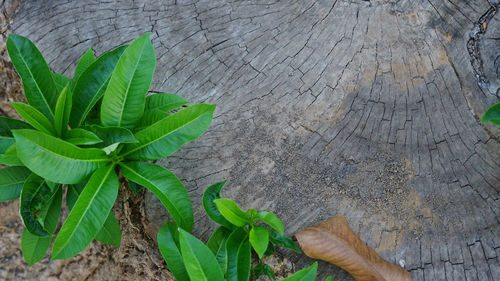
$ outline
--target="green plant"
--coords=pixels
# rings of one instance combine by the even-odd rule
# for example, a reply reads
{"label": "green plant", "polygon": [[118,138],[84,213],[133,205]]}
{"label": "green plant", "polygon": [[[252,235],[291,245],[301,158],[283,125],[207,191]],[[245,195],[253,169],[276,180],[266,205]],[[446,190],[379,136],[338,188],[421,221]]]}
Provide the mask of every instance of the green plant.
{"label": "green plant", "polygon": [[194,140],[210,126],[215,105],[196,104],[171,113],[171,111],[185,105],[189,102],[173,94],[158,94],[146,96],[152,81],[156,62],[155,54],[148,33],[127,46],[122,46],[105,53],[96,59],[90,48],[82,57],[77,65],[73,79],[51,72],[41,53],[29,39],[16,35],[8,35],[7,49],[14,65],[22,80],[28,104],[13,103],[14,108],[26,122],[0,116],[0,163],[9,166],[0,170],[0,202],[20,198],[20,213],[25,227],[22,236],[22,249],[24,258],[30,265],[40,260],[48,250],[58,224],[64,184],[66,186],[66,203],[71,211],[58,233],[52,248],[52,259],[66,259],[74,256],[87,247],[94,238],[107,244],[119,246],[121,234],[119,225],[111,210],[118,194],[120,173],[132,183],[131,188],[136,192],[136,184],[149,188],[160,200],[180,227],[189,232],[193,224],[193,213],[190,199],[184,186],[174,174],[165,168],[146,161],[168,157],[184,144]]}
{"label": "green plant", "polygon": [[492,123],[500,126],[500,103],[498,103],[488,108],[488,109],[483,115],[481,119],[482,124],[483,123],[492,122]]}
{"label": "green plant", "polygon": [[[220,192],[226,181],[224,181],[208,187],[203,196],[203,206],[208,216],[221,226],[211,235],[206,244],[187,232],[177,227],[175,223],[167,222],[160,230],[158,234],[158,243],[161,252],[175,278],[180,281],[189,281],[207,280],[216,281],[220,280],[241,281],[248,281],[251,273],[251,249],[255,251],[259,260],[263,257],[272,254],[275,246],[283,246],[299,253],[302,253],[295,243],[291,239],[284,235],[284,225],[274,213],[263,211],[259,212],[254,209],[242,211],[233,200],[220,197]],[[316,275],[317,262],[310,267],[296,273],[284,280],[293,281],[313,281]],[[253,270],[256,279],[260,274],[265,274],[274,279],[274,274],[269,266],[260,262]],[[266,224],[272,228],[267,228],[261,224]]]}

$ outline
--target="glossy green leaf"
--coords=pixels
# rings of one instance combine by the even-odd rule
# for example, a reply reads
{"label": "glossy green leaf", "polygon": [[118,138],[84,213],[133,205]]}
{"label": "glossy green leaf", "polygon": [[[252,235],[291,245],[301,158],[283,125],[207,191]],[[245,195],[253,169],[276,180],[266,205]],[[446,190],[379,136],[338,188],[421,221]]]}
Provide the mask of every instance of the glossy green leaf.
{"label": "glossy green leaf", "polygon": [[168,266],[168,268],[173,274],[177,281],[190,281],[182,256],[180,252],[179,235],[176,224],[171,222],[167,221],[165,225],[160,229],[157,236],[158,246],[162,255],[164,258]]}
{"label": "glossy green leaf", "polygon": [[19,167],[15,166],[16,167],[7,167],[0,169],[0,202],[16,199],[20,197],[22,187],[25,181],[31,173],[27,168],[23,167]]}
{"label": "glossy green leaf", "polygon": [[224,274],[227,272],[227,254],[226,243],[228,238],[231,233],[231,231],[222,226],[214,232],[207,242],[207,245],[210,249],[215,255],[218,262]]}
{"label": "glossy green leaf", "polygon": [[[37,174],[53,182],[70,184],[82,182],[92,173],[98,168],[103,166],[110,161],[106,154],[100,149],[89,148],[83,149],[54,137],[32,130],[13,130],[16,141],[18,156],[25,166]],[[55,167],[62,167],[62,169],[55,169]]]}
{"label": "glossy green leaf", "polygon": [[269,240],[268,246],[264,254],[264,257],[266,257],[271,255],[275,253],[275,245],[271,242]]}
{"label": "glossy green leaf", "polygon": [[126,163],[120,163],[122,174],[128,179],[147,188],[156,195],[180,227],[188,231],[192,231],[193,221],[193,214],[191,202],[187,191],[181,181],[171,172],[167,169],[156,164],[144,162],[130,162]]}
{"label": "glossy green leaf", "polygon": [[213,200],[221,198],[220,193],[222,188],[227,181],[223,181],[214,184],[208,187],[205,191],[203,195],[202,201],[205,211],[209,217],[211,219],[215,222],[229,229],[233,229],[234,228],[233,224],[228,221],[224,217],[220,212]]}
{"label": "glossy green leaf", "polygon": [[268,247],[269,240],[269,236],[268,229],[264,227],[260,226],[253,226],[250,231],[249,235],[249,239],[251,244],[255,251],[258,255],[259,259],[261,259],[266,251]]}
{"label": "glossy green leaf", "polygon": [[145,98],[152,81],[156,63],[156,58],[152,44],[148,34],[137,38],[133,43],[129,45],[120,58],[110,79],[109,84],[104,94],[101,106],[101,123],[106,126],[115,126],[133,129],[143,114],[145,107]]}
{"label": "glossy green leaf", "polygon": [[15,139],[12,137],[6,137],[0,136],[0,154],[4,154],[10,146],[11,146],[15,143]]}
{"label": "glossy green leaf", "polygon": [[24,165],[18,157],[17,152],[16,143],[13,143],[5,152],[3,155],[0,155],[0,164],[15,166],[24,166]]}
{"label": "glossy green leaf", "polygon": [[253,273],[253,277],[256,281],[261,275],[265,275],[273,280],[277,279],[276,278],[273,270],[269,265],[262,263],[252,268]]}
{"label": "glossy green leaf", "polygon": [[93,125],[89,127],[96,135],[104,141],[103,146],[107,146],[111,145],[115,143],[136,143],[138,142],[131,131],[125,128],[117,127],[105,127],[97,125]]}
{"label": "glossy green leaf", "polygon": [[61,92],[68,84],[71,88],[72,84],[72,80],[69,78],[61,74],[56,73],[52,73],[52,76],[56,86],[57,92],[57,93],[61,93]]}
{"label": "glossy green leaf", "polygon": [[226,244],[227,243],[227,239],[225,239],[220,246],[216,254],[215,255],[220,267],[224,274],[226,274],[227,273],[228,259]]}
{"label": "glossy green leaf", "polygon": [[102,55],[84,71],[75,83],[73,93],[73,99],[72,113],[70,117],[70,127],[75,128],[80,127],[84,122],[89,114],[96,104],[102,97],[106,89],[112,73],[118,61],[126,46],[122,46]]}
{"label": "glossy green leaf", "polygon": [[54,125],[55,131],[57,136],[62,137],[67,130],[68,126],[68,123],[71,111],[72,103],[72,94],[70,90],[70,86],[66,85],[59,95],[56,105],[54,119]]}
{"label": "glossy green leaf", "polygon": [[231,234],[230,230],[222,226],[221,226],[214,231],[207,242],[207,247],[215,254],[216,254],[220,246],[225,239]]}
{"label": "glossy green leaf", "polygon": [[65,222],[61,228],[54,243],[52,253],[52,259],[66,259],[76,255],[88,246],[101,229],[109,214],[118,194],[118,178],[114,170],[114,165],[109,165],[100,168],[94,172],[70,212]]}
{"label": "glossy green leaf", "polygon": [[179,239],[181,252],[186,269],[191,280],[202,281],[224,281],[224,275],[214,255],[207,246],[206,246],[198,239],[187,232],[179,228]]}
{"label": "glossy green leaf", "polygon": [[95,56],[91,48],[90,48],[86,50],[86,51],[82,56],[79,61],[75,69],[74,76],[74,82],[78,81],[79,78],[90,65],[96,61]]}
{"label": "glossy green leaf", "polygon": [[145,111],[139,122],[138,122],[134,131],[139,131],[161,120],[169,115],[169,114],[159,110],[153,109],[155,110],[149,110]]}
{"label": "glossy green leaf", "polygon": [[121,143],[115,143],[106,147],[102,148],[104,152],[108,155],[109,155],[113,152],[117,150],[120,144]]}
{"label": "glossy green leaf", "polygon": [[[121,230],[119,224],[112,211],[111,211],[105,221],[101,229],[96,236],[95,239],[103,243],[114,246],[119,247],[121,240]],[[77,184],[75,185],[68,185],[66,196],[66,203],[70,211],[76,202],[79,196],[83,190],[86,184]]]}
{"label": "glossy green leaf", "polygon": [[231,234],[231,230],[221,226],[211,235],[207,242],[207,246],[214,254],[221,269],[224,274],[226,273],[227,269],[227,254],[226,245],[227,239]]}
{"label": "glossy green leaf", "polygon": [[105,244],[114,246],[119,248],[121,240],[121,231],[120,226],[113,212],[110,212],[104,223],[102,227],[95,237],[95,239]]}
{"label": "glossy green leaf", "polygon": [[227,274],[226,276],[228,281],[247,281],[249,280],[251,265],[251,251],[249,239],[248,234],[244,228],[238,228],[230,235],[226,243],[227,254],[228,256]]}
{"label": "glossy green leaf", "polygon": [[20,116],[28,123],[36,129],[47,134],[51,135],[55,135],[55,131],[51,121],[50,121],[40,112],[35,108],[27,104],[22,103],[12,102],[11,104],[15,109]]}
{"label": "glossy green leaf", "polygon": [[66,195],[66,206],[67,204],[69,210],[71,210],[76,202],[79,196],[83,190],[86,184],[87,183],[80,183],[78,184],[72,184],[68,185]]}
{"label": "glossy green leaf", "polygon": [[134,195],[135,197],[139,191],[142,190],[143,187],[132,181],[128,181],[128,185],[129,187],[132,191]]}
{"label": "glossy green leaf", "polygon": [[146,112],[150,110],[157,110],[165,112],[165,113],[189,103],[190,102],[177,95],[168,93],[157,93],[146,97]]}
{"label": "glossy green leaf", "polygon": [[303,269],[284,279],[281,281],[313,281],[315,280],[318,264],[319,263],[315,262],[310,267]]}
{"label": "glossy green leaf", "polygon": [[204,132],[209,126],[212,120],[212,117],[215,106],[206,104],[197,104],[170,115],[148,127],[136,133],[135,136],[139,143],[135,144],[126,144],[122,155],[129,159],[140,160],[154,160],[166,157],[170,155],[180,148],[184,144],[194,140]]}
{"label": "glossy green leaf", "polygon": [[26,180],[22,188],[20,203],[20,214],[24,225],[27,230],[33,234],[44,237],[48,237],[49,233],[43,227],[39,220],[39,213],[43,206],[50,200],[57,190],[57,188],[52,189],[45,181],[44,179],[32,173]]}
{"label": "glossy green leaf", "polygon": [[4,116],[0,116],[0,136],[7,137],[13,137],[11,130],[20,129],[31,129],[34,128],[30,125],[20,120],[9,118]]}
{"label": "glossy green leaf", "polygon": [[269,229],[268,228],[270,240],[273,244],[277,246],[281,246],[294,251],[295,252],[299,254],[303,253],[302,252],[295,242],[293,240],[286,236],[275,232]]}
{"label": "glossy green leaf", "polygon": [[500,103],[498,103],[488,108],[488,109],[483,115],[481,118],[481,122],[483,123],[492,122],[493,124],[500,125]]}
{"label": "glossy green leaf", "polygon": [[325,280],[326,281],[334,281],[333,277],[332,276],[328,276]]}
{"label": "glossy green leaf", "polygon": [[245,225],[250,223],[250,221],[247,214],[240,209],[235,202],[229,199],[225,198],[221,198],[219,199],[215,199],[214,202],[220,212],[224,217],[226,219],[232,224],[238,227],[241,227]]}
{"label": "glossy green leaf", "polygon": [[75,145],[90,145],[100,143],[104,142],[97,135],[92,132],[80,128],[76,128],[66,132],[65,137],[65,141]]}
{"label": "glossy green leaf", "polygon": [[265,211],[261,211],[254,216],[254,221],[262,221],[264,222],[276,230],[282,235],[284,234],[284,228],[283,224],[279,218],[273,213]]}
{"label": "glossy green leaf", "polygon": [[[52,241],[52,235],[48,237],[41,237],[30,233],[27,229],[23,229],[21,241],[21,247],[23,256],[25,260],[28,264],[30,266],[39,261],[44,257]],[[49,203],[44,208],[46,212],[42,219],[44,223],[44,226],[50,234],[53,234],[57,226],[61,209],[62,194],[62,190],[60,187]]]}
{"label": "glossy green leaf", "polygon": [[50,70],[42,55],[35,45],[27,38],[22,36],[10,34],[7,41],[7,49],[13,64],[20,76],[23,84],[24,90],[28,103],[42,113],[48,120],[53,121],[53,113],[57,99],[58,93]]}

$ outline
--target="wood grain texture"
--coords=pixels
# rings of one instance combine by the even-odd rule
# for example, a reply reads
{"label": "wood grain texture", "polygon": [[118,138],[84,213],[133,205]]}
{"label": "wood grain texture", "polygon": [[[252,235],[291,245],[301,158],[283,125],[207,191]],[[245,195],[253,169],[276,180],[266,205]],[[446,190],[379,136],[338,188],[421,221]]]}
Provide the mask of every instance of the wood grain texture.
{"label": "wood grain texture", "polygon": [[[382,0],[378,1],[345,0],[235,1],[214,0],[170,1],[116,0],[107,2],[50,0],[46,1],[26,1],[12,23],[12,32],[30,37],[39,47],[54,70],[71,75],[79,57],[91,46],[98,54],[150,32],[157,55],[157,67],[152,90],[177,93],[191,101],[217,104],[214,121],[207,134],[160,163],[172,170],[187,184],[195,205],[195,233],[206,238],[214,228],[201,209],[201,194],[207,186],[223,179],[229,179],[223,194],[237,201],[244,209],[255,208],[276,212],[291,234],[338,214],[344,214],[354,231],[383,257],[393,263],[403,264],[415,280],[498,280],[500,236],[500,152],[498,128],[480,125],[478,119],[488,106],[499,100],[490,90],[499,79],[492,60],[498,56],[497,30],[499,13],[494,14],[477,42],[479,52],[471,53],[482,60],[472,60],[467,46],[474,28],[497,1]],[[146,213],[159,227],[166,216],[153,196],[147,195]],[[353,280],[347,274],[332,266],[320,264],[319,275],[335,274],[335,280]],[[475,72],[481,64],[490,86],[478,85]],[[311,259],[293,256],[298,268],[311,264]]]}

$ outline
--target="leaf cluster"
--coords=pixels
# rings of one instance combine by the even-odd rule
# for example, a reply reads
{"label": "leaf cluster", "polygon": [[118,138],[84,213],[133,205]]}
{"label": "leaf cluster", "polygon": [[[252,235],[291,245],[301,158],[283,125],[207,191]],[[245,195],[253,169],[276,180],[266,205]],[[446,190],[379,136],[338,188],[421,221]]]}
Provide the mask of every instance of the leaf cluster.
{"label": "leaf cluster", "polygon": [[[296,252],[302,253],[293,240],[284,235],[284,225],[274,213],[252,209],[245,211],[241,210],[234,201],[219,196],[225,181],[210,186],[206,190],[202,199],[204,208],[207,214],[212,220],[220,225],[210,237],[206,244],[182,229],[177,227],[174,223],[168,222],[161,228],[158,234],[159,249],[176,279],[180,281],[199,280],[224,281],[248,281],[253,270],[255,279],[263,273],[274,279],[274,273],[270,266],[261,262],[255,267],[251,269],[252,248],[258,259],[273,254],[276,246],[282,246]],[[290,281],[313,281],[316,275],[317,263],[312,265],[283,280]]]}
{"label": "leaf cluster", "polygon": [[[171,155],[183,145],[195,139],[209,128],[215,106],[207,104],[198,104],[186,107],[187,101],[176,95],[164,93],[147,96],[156,66],[156,58],[149,34],[138,38],[129,45],[119,47],[96,58],[92,50],[87,50],[78,62],[73,79],[51,71],[41,53],[29,39],[18,35],[8,35],[7,49],[11,59],[22,81],[28,103],[11,103],[24,121],[0,116],[0,163],[8,166],[0,170],[0,201],[12,200],[20,197],[20,213],[24,226],[21,244],[24,258],[31,265],[44,257],[55,235],[52,251],[52,259],[66,259],[74,256],[87,247],[93,239],[115,246],[120,244],[121,232],[118,222],[111,210],[118,195],[119,175],[126,177],[135,193],[140,185],[152,191],[160,200],[176,222],[179,227],[189,232],[193,225],[193,213],[190,199],[182,182],[170,170],[150,162]],[[70,213],[56,235],[64,190]]]}

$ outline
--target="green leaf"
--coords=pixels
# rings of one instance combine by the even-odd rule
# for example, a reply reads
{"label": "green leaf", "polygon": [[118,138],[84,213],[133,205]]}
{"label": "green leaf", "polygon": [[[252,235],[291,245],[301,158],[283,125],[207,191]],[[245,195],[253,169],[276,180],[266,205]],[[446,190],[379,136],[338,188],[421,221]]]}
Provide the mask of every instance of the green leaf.
{"label": "green leaf", "polygon": [[97,135],[92,132],[80,128],[76,128],[66,132],[65,137],[65,141],[75,145],[90,145],[100,143],[104,142]]}
{"label": "green leaf", "polygon": [[12,137],[6,137],[0,136],[0,154],[4,154],[10,146],[11,146],[15,143],[15,139]]}
{"label": "green leaf", "polygon": [[256,214],[257,214],[257,210],[255,209],[250,209],[246,211],[246,213],[251,220],[251,221],[255,221],[253,219]]}
{"label": "green leaf", "polygon": [[146,97],[146,112],[150,110],[157,110],[161,111],[165,113],[189,103],[190,102],[177,95],[168,93],[158,93]]}
{"label": "green leaf", "polygon": [[96,59],[95,58],[94,54],[91,48],[89,48],[82,56],[79,61],[75,69],[74,76],[74,82],[78,81],[79,78],[90,65],[94,63]]}
{"label": "green leaf", "polygon": [[215,255],[219,249],[220,246],[225,239],[231,234],[230,230],[222,226],[216,229],[216,231],[212,234],[207,242],[207,246]]}
{"label": "green leaf", "polygon": [[71,88],[72,84],[72,80],[69,78],[63,75],[56,73],[51,73],[51,74],[56,86],[57,92],[58,93],[62,92],[62,91],[68,84]]}
{"label": "green leaf", "polygon": [[288,237],[284,235],[279,234],[269,229],[268,229],[270,240],[273,244],[277,246],[281,246],[286,248],[292,250],[297,253],[300,254],[302,253],[300,249],[293,240],[292,240]]}
{"label": "green leaf", "polygon": [[218,263],[224,274],[226,274],[227,273],[228,259],[226,244],[227,242],[227,238],[223,240],[220,246],[215,255]]}
{"label": "green leaf", "polygon": [[55,135],[55,131],[51,121],[50,121],[40,112],[33,107],[27,104],[22,103],[12,102],[11,104],[15,109],[20,116],[27,122],[36,129],[47,134],[51,135]]}
{"label": "green leaf", "polygon": [[248,238],[248,234],[244,228],[238,228],[230,235],[226,243],[227,254],[228,256],[227,279],[229,281],[247,281],[249,280],[251,265],[251,251],[250,244]]}
{"label": "green leaf", "polygon": [[95,237],[95,239],[105,244],[110,245],[117,247],[121,246],[120,245],[121,239],[121,231],[120,226],[113,212],[110,212],[102,227]]}
{"label": "green leaf", "polygon": [[27,38],[17,35],[9,34],[7,42],[7,49],[13,64],[20,76],[23,84],[24,90],[28,103],[39,111],[52,122],[53,120],[53,112],[57,100],[58,94],[51,72],[47,64],[42,55],[35,45]]}
{"label": "green leaf", "polygon": [[124,52],[120,58],[110,79],[109,84],[104,94],[101,106],[101,123],[106,126],[115,126],[133,129],[143,114],[145,107],[145,97],[152,81],[156,63],[155,52],[148,33],[134,41]]}
{"label": "green leaf", "polygon": [[27,168],[23,167],[7,167],[0,169],[0,202],[16,199],[20,197],[22,187],[25,181],[31,173]]}
{"label": "green leaf", "polygon": [[96,135],[104,141],[103,145],[108,146],[117,143],[136,143],[138,142],[131,131],[125,128],[117,127],[104,127],[97,125],[93,125],[89,127]]}
{"label": "green leaf", "polygon": [[[121,240],[121,230],[119,224],[114,215],[112,211],[111,211],[98,234],[96,235],[95,239],[103,243],[114,246],[119,247]],[[66,202],[69,210],[71,210],[76,202],[79,196],[83,190],[86,184],[77,184],[75,185],[68,185],[66,196]]]}
{"label": "green leaf", "polygon": [[318,264],[317,262],[314,262],[310,267],[303,269],[288,277],[282,280],[283,281],[314,281],[316,275]]}
{"label": "green leaf", "polygon": [[24,225],[27,230],[33,234],[44,237],[48,237],[49,233],[44,228],[39,219],[39,213],[44,205],[50,200],[57,190],[57,188],[52,189],[45,181],[44,179],[32,173],[26,180],[22,188],[21,194],[20,207],[19,211]]}
{"label": "green leaf", "polygon": [[275,247],[273,243],[269,241],[268,246],[264,254],[264,258],[265,257],[269,256],[275,253]]}
{"label": "green leaf", "polygon": [[481,119],[482,124],[483,123],[492,122],[493,124],[500,125],[500,103],[498,103],[488,108],[488,109],[483,115]]}
{"label": "green leaf", "polygon": [[273,280],[277,279],[276,278],[273,270],[269,265],[262,263],[252,268],[253,273],[254,272],[253,276],[254,280],[257,280],[261,275],[265,275]]}
{"label": "green leaf", "polygon": [[193,221],[193,214],[191,202],[187,191],[181,181],[169,170],[156,164],[144,162],[129,162],[127,163],[120,163],[122,174],[128,179],[136,183],[145,187],[154,193],[159,199],[180,227],[188,231],[192,231]]}
{"label": "green leaf", "polygon": [[72,113],[70,117],[70,127],[75,128],[80,127],[96,104],[102,97],[106,89],[112,73],[118,61],[126,46],[122,46],[102,55],[84,71],[75,83],[73,93],[73,100]]}
{"label": "green leaf", "polygon": [[17,154],[16,143],[13,143],[5,152],[4,154],[0,156],[0,164],[15,166],[24,166],[20,159],[19,159]]}
{"label": "green leaf", "polygon": [[[52,241],[52,235],[48,237],[41,237],[30,233],[27,229],[23,229],[21,241],[21,247],[23,256],[25,260],[28,264],[30,266],[39,261],[44,257]],[[44,208],[46,211],[45,215],[41,218],[44,222],[44,226],[51,235],[53,234],[57,226],[61,209],[62,193],[62,189],[58,187],[58,190],[55,194],[51,200]]]}
{"label": "green leaf", "polygon": [[167,221],[165,225],[159,230],[157,238],[158,244],[160,251],[168,266],[168,268],[172,273],[177,281],[190,281],[182,256],[180,252],[179,235],[176,224],[171,222]]}
{"label": "green leaf", "polygon": [[100,168],[92,175],[70,212],[65,222],[61,228],[54,243],[52,253],[52,259],[66,259],[76,255],[88,246],[101,229],[110,212],[118,193],[118,178],[114,170],[115,165],[109,165]]}
{"label": "green leaf", "polygon": [[228,238],[231,233],[231,231],[226,228],[221,226],[214,232],[207,242],[207,245],[215,255],[218,262],[224,274],[227,272],[227,254],[226,243]]}
{"label": "green leaf", "polygon": [[117,150],[117,149],[120,144],[121,143],[115,143],[113,144],[103,148],[103,151],[108,155],[109,155],[116,150]]}
{"label": "green leaf", "polygon": [[67,191],[66,194],[66,206],[67,204],[69,210],[71,210],[76,202],[79,196],[83,190],[86,184],[87,183],[82,183],[78,184],[72,184],[68,185]]}
{"label": "green leaf", "polygon": [[9,118],[4,116],[0,116],[0,136],[5,137],[13,137],[11,130],[18,129],[32,129],[34,128],[30,125],[20,120]]}
{"label": "green leaf", "polygon": [[325,280],[326,281],[334,281],[333,277],[332,276],[328,276]]}
{"label": "green leaf", "polygon": [[134,131],[139,131],[161,120],[169,115],[169,114],[159,110],[154,109],[156,110],[149,110],[145,111],[139,122],[138,122]]}
{"label": "green leaf", "polygon": [[70,184],[82,182],[92,173],[99,168],[111,161],[102,150],[91,148],[82,149],[60,139],[32,130],[25,130],[13,130],[18,150],[18,156],[25,166],[37,174],[53,182]]}
{"label": "green leaf", "polygon": [[257,213],[253,220],[256,221],[262,221],[264,222],[276,230],[282,235],[284,234],[284,228],[283,224],[279,218],[273,213],[265,211],[260,211],[262,212]]}
{"label": "green leaf", "polygon": [[206,246],[198,239],[179,227],[179,239],[182,257],[189,276],[191,280],[202,281],[224,281],[224,276],[220,268],[214,255],[207,246]]}
{"label": "green leaf", "polygon": [[206,104],[199,104],[184,109],[171,115],[136,133],[135,136],[139,143],[135,144],[126,144],[122,155],[129,159],[138,160],[154,160],[166,157],[172,154],[184,144],[188,142],[192,141],[202,134],[209,126],[212,120],[212,117],[215,106]]}
{"label": "green leaf", "polygon": [[204,192],[202,201],[205,211],[209,217],[211,219],[215,222],[229,229],[233,229],[234,225],[224,218],[224,216],[222,215],[213,200],[221,198],[220,192],[226,181],[222,181],[209,186]]}
{"label": "green leaf", "polygon": [[250,223],[247,214],[240,209],[235,202],[229,199],[225,198],[221,198],[219,199],[215,199],[214,202],[220,212],[224,217],[226,219],[232,224],[238,227],[241,227],[245,225]]}
{"label": "green leaf", "polygon": [[135,197],[137,194],[143,187],[132,181],[128,181],[128,185],[129,187],[132,191]]}
{"label": "green leaf", "polygon": [[66,85],[59,95],[56,105],[55,113],[54,118],[54,123],[55,131],[57,136],[62,137],[67,130],[69,118],[70,116],[72,104],[72,94],[70,90],[70,86]]}
{"label": "green leaf", "polygon": [[269,240],[269,236],[268,229],[264,227],[260,226],[253,226],[250,231],[249,235],[249,239],[251,244],[255,251],[258,255],[259,259],[261,259],[266,251],[268,247]]}

